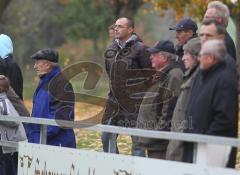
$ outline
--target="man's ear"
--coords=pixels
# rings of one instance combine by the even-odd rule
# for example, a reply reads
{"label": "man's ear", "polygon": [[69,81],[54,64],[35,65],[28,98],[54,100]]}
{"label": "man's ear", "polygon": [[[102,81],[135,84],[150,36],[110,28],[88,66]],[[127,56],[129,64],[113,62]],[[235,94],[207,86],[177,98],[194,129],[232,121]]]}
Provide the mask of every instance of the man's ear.
{"label": "man's ear", "polygon": [[216,21],[217,21],[221,24],[223,24],[223,18],[221,17],[216,17]]}
{"label": "man's ear", "polygon": [[187,32],[191,38],[194,34],[194,32],[192,30],[187,30]]}
{"label": "man's ear", "polygon": [[49,62],[48,61],[46,65],[48,69],[51,69],[52,68],[52,64]]}
{"label": "man's ear", "polygon": [[134,29],[131,27],[128,28],[129,33],[133,33]]}

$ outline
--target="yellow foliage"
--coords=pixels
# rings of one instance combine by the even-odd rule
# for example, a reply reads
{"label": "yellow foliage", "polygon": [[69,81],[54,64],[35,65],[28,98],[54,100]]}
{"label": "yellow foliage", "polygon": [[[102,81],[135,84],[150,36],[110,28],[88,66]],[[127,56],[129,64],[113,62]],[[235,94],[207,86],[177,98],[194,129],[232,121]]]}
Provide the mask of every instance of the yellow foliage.
{"label": "yellow foliage", "polygon": [[[162,0],[143,0],[143,2],[150,2],[153,6],[153,10],[160,9],[164,10],[169,9],[173,9],[175,10],[176,18],[177,19],[181,18],[184,14],[186,12],[190,15],[188,16],[193,16],[198,19],[202,19],[202,17],[204,13],[206,10],[208,2],[213,1],[211,0],[168,0],[170,1]],[[239,14],[240,12],[240,2],[239,0],[234,4],[230,1],[232,0],[223,0],[221,1],[230,7],[231,15]]]}

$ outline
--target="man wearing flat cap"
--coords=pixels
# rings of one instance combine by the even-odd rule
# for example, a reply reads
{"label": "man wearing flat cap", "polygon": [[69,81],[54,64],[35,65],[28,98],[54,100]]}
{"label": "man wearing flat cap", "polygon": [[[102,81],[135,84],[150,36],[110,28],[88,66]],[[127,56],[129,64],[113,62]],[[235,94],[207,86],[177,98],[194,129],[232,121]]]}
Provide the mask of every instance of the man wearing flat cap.
{"label": "man wearing flat cap", "polygon": [[[33,101],[32,117],[63,120],[67,120],[74,121],[74,95],[72,86],[70,82],[62,75],[60,67],[58,65],[58,53],[54,50],[49,48],[47,49],[43,49],[37,52],[30,57],[35,61],[34,68],[37,74],[40,79],[38,86],[34,94]],[[75,148],[76,144],[75,137],[73,129],[67,129],[54,126],[47,126],[47,144],[52,145]],[[34,143],[39,143],[40,137],[40,125],[31,124],[27,126],[27,133],[29,142]]]}
{"label": "man wearing flat cap", "polygon": [[[148,89],[141,104],[137,121],[137,128],[153,130],[165,131],[169,131],[171,127],[171,120],[178,95],[180,90],[180,86],[182,82],[183,72],[179,64],[176,60],[174,45],[171,41],[167,40],[162,40],[157,43],[154,47],[147,49],[151,54],[150,58],[152,63],[152,67],[157,71],[153,78],[153,84]],[[166,149],[169,141],[157,139],[144,138],[138,137],[138,146],[147,150],[148,157],[155,158],[165,159],[166,155]]]}
{"label": "man wearing flat cap", "polygon": [[179,62],[183,71],[185,71],[186,70],[184,64],[182,60],[183,54],[184,54],[183,47],[187,42],[189,40],[192,38],[196,38],[197,37],[197,33],[198,27],[195,21],[194,21],[190,18],[184,18],[180,20],[175,27],[172,27],[168,29],[171,30],[175,30],[176,32],[176,38],[178,43],[177,44],[175,50],[176,48],[176,54],[178,57],[177,61]]}

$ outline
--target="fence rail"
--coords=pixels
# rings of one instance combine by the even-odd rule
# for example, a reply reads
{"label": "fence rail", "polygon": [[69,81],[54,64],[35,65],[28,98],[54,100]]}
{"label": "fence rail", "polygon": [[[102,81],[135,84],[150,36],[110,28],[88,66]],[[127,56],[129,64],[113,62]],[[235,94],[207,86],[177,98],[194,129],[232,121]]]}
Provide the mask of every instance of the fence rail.
{"label": "fence rail", "polygon": [[[93,125],[93,123],[84,123],[80,121],[76,121],[74,122],[70,121],[58,120],[39,118],[26,117],[22,117],[14,116],[8,117],[1,115],[0,116],[0,121],[10,121],[28,123],[37,124],[41,125],[41,136],[42,142],[46,142],[46,127],[47,125],[64,127],[73,128],[78,128],[95,131],[101,132],[105,132],[116,133],[125,135],[138,136],[150,138],[162,139],[173,140],[178,140],[190,142],[201,143],[213,144],[217,144],[236,147],[240,147],[240,139],[225,137],[213,136],[197,134],[179,133],[175,132],[157,131],[137,129],[114,126],[104,125],[99,124]],[[0,144],[4,143],[1,140]]]}
{"label": "fence rail", "polygon": [[[94,131],[103,132],[107,132],[126,135],[143,137],[160,139],[173,140],[178,140],[188,142],[194,142],[194,155],[193,159],[195,164],[202,166],[207,166],[208,159],[207,153],[208,145],[212,144],[219,145],[223,145],[230,148],[233,147],[240,147],[240,139],[234,138],[215,136],[204,135],[198,134],[180,133],[163,131],[157,131],[137,129],[106,125],[96,124],[78,121],[70,121],[58,120],[39,118],[12,116],[7,116],[0,115],[0,121],[19,122],[37,124],[41,125],[40,128],[40,144],[46,144],[47,136],[47,126],[57,126],[67,128],[76,128],[89,130]],[[3,146],[14,147],[18,149],[18,143],[14,142],[6,141],[0,141],[0,145]],[[109,147],[109,151],[113,148]]]}

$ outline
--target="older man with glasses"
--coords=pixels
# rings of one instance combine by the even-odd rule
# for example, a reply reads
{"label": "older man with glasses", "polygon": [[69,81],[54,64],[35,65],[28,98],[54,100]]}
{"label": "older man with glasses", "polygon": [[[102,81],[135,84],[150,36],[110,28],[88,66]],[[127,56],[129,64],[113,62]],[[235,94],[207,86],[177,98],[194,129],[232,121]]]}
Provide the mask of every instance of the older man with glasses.
{"label": "older man with glasses", "polygon": [[[213,39],[207,41],[203,43],[199,56],[200,66],[200,71],[195,80],[193,86],[192,90],[186,115],[186,119],[192,123],[191,127],[185,129],[185,132],[190,133],[212,135],[230,137],[237,137],[237,129],[238,121],[237,117],[238,113],[237,81],[237,77],[229,70],[225,57],[226,53],[227,53],[225,45],[223,41],[218,39]],[[184,143],[184,149],[183,160],[186,162],[193,162],[193,143]],[[234,155],[232,151],[229,157],[229,162],[225,162],[223,166],[233,167],[232,161],[236,155]],[[216,160],[211,160],[209,165],[216,165]],[[216,151],[215,155],[221,154],[221,150],[219,153],[217,149],[213,151]],[[216,157],[214,156],[210,156],[209,159]],[[213,154],[212,150],[209,155]]]}

